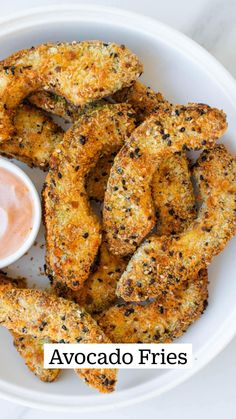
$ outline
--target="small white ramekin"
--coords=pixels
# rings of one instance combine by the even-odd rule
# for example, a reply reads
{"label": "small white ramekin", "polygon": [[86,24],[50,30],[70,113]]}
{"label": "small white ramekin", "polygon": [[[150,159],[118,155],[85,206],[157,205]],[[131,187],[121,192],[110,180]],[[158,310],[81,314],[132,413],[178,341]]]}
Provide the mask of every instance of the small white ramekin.
{"label": "small white ramekin", "polygon": [[41,204],[39,196],[37,191],[33,183],[26,173],[21,169],[13,163],[1,157],[0,158],[0,168],[4,168],[17,176],[22,180],[27,187],[30,193],[32,199],[33,207],[33,218],[32,229],[30,233],[19,249],[10,255],[0,260],[0,269],[8,266],[16,261],[26,253],[33,244],[37,236],[40,227],[41,221]]}

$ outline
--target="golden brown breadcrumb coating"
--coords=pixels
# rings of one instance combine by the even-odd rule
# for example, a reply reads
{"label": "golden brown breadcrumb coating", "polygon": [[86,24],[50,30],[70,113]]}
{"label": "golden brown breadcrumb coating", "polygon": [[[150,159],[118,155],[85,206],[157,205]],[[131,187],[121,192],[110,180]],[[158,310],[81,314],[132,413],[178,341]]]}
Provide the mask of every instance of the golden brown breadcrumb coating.
{"label": "golden brown breadcrumb coating", "polygon": [[[191,183],[188,175],[187,162],[184,151],[180,156],[177,154],[173,154],[168,157],[161,163],[153,177],[152,186],[154,204],[158,211],[160,200],[165,198],[165,186],[171,189],[171,193],[168,193],[168,201],[162,207],[162,211],[159,215],[159,224],[162,224],[162,230],[165,224],[169,225],[169,232],[178,230],[178,223],[182,223],[180,219],[185,217],[184,210],[181,206],[180,198],[183,203],[183,207],[185,207],[185,201],[188,200],[189,205],[193,206],[193,194],[191,190]],[[113,99],[120,103],[125,102],[130,104],[135,111],[136,119],[138,124],[142,122],[153,113],[158,111],[162,107],[169,104],[160,93],[157,93],[139,82],[135,82],[131,87],[122,89],[113,95]],[[101,202],[103,201],[111,168],[114,162],[114,158],[119,150],[115,150],[109,154],[104,154],[97,164],[92,170],[89,175],[87,183],[87,192],[91,198]],[[175,225],[171,226],[172,223],[168,223],[168,220],[162,223],[165,217],[169,217]],[[172,209],[171,202],[173,198],[174,207]],[[164,184],[160,188],[159,192],[159,183]],[[161,234],[167,234],[163,229]],[[179,184],[175,188],[175,182]],[[176,213],[171,215],[172,210]]]}
{"label": "golden brown breadcrumb coating", "polygon": [[163,295],[155,301],[143,306],[135,304],[115,305],[100,315],[96,316],[98,323],[108,337],[115,343],[169,343],[174,339],[182,335],[191,324],[198,319],[206,307],[208,294],[207,289],[208,277],[206,269],[202,269],[197,276],[197,278],[185,282],[181,288],[176,290],[173,294]]}
{"label": "golden brown breadcrumb coating", "polygon": [[[19,353],[24,360],[28,368],[42,381],[47,382],[51,382],[55,380],[58,376],[60,371],[59,369],[47,369],[43,367],[44,363],[43,356],[43,344],[47,342],[47,339],[40,339],[36,337],[27,335],[23,335],[15,332],[11,330],[11,333],[14,339],[13,343]],[[22,278],[13,279],[6,276],[0,272],[0,288],[3,287],[10,290],[16,288],[26,288],[26,280]]]}
{"label": "golden brown breadcrumb coating", "polygon": [[153,199],[157,214],[157,219],[158,223],[157,228],[158,235],[167,235],[180,233],[186,229],[196,216],[196,212],[195,199],[188,160],[184,152],[170,154],[162,161],[161,161],[153,177],[151,185]]}
{"label": "golden brown breadcrumb coating", "polygon": [[28,335],[24,336],[24,335],[13,332],[11,332],[14,339],[13,343],[15,347],[24,360],[27,366],[41,381],[46,382],[51,382],[55,381],[58,377],[60,373],[60,369],[47,369],[43,367],[44,363],[44,349],[43,345],[46,343],[51,343],[50,339],[44,338],[41,339],[37,337]]}
{"label": "golden brown breadcrumb coating", "polygon": [[112,166],[114,162],[114,158],[121,147],[117,148],[119,149],[115,148],[107,154],[105,152],[102,156],[98,161],[96,165],[90,172],[87,177],[86,185],[86,189],[90,199],[92,199],[99,202],[103,202],[105,193],[110,172]]}
{"label": "golden brown breadcrumb coating", "polygon": [[20,105],[17,109],[13,121],[15,129],[15,135],[10,139],[1,143],[0,144],[0,154],[4,156],[20,160],[32,167],[38,167],[44,170],[48,169],[50,157],[54,149],[63,139],[64,131],[44,112],[31,105],[25,105]]}
{"label": "golden brown breadcrumb coating", "polygon": [[65,134],[63,142],[55,150],[50,163],[51,169],[47,177],[43,194],[44,202],[44,215],[46,230],[46,244],[47,252],[46,259],[48,274],[57,282],[61,282],[74,290],[78,290],[89,276],[92,265],[96,257],[101,240],[101,226],[100,222],[90,206],[85,187],[86,176],[95,165],[104,148],[108,151],[109,147],[113,148],[124,143],[126,136],[130,134],[134,127],[134,121],[132,109],[126,104],[107,105],[84,116]]}
{"label": "golden brown breadcrumb coating", "polygon": [[168,101],[165,99],[161,93],[153,91],[151,88],[146,86],[140,82],[136,81],[130,87],[126,87],[116,92],[112,97],[117,103],[126,103],[130,104],[135,111],[137,116],[137,121],[140,123],[144,121],[148,117],[152,114],[157,112],[164,106],[168,105]]}
{"label": "golden brown breadcrumb coating", "polygon": [[57,295],[73,301],[83,306],[88,313],[92,314],[100,312],[110,307],[115,301],[117,299],[116,294],[116,289],[117,283],[127,264],[127,262],[117,256],[113,255],[108,251],[107,244],[103,240],[99,253],[99,259],[97,268],[95,270],[84,283],[81,290],[73,291],[60,282],[53,284],[53,289]]}
{"label": "golden brown breadcrumb coating", "polygon": [[136,55],[123,45],[119,45],[95,40],[69,43],[44,44],[17,52],[0,63],[0,141],[8,140],[14,131],[12,120],[12,112],[26,96],[37,90],[47,90],[62,96],[75,105],[83,106],[89,103],[111,94],[123,87],[128,86],[139,77],[142,72],[143,68]]}
{"label": "golden brown breadcrumb coating", "polygon": [[217,139],[225,132],[227,126],[225,114],[221,111],[202,104],[191,104],[185,107],[181,106],[171,106],[160,110],[149,118],[135,130],[115,158],[111,171],[105,195],[103,215],[104,219],[104,228],[106,232],[109,246],[112,253],[122,255],[131,254],[154,226],[156,221],[150,186],[153,176],[159,164],[171,153],[187,149],[199,149],[205,146],[212,146]]}
{"label": "golden brown breadcrumb coating", "polygon": [[27,98],[28,101],[35,106],[48,112],[58,116],[64,119],[69,122],[75,122],[78,118],[81,108],[67,101],[64,97],[48,91],[40,90],[42,91],[37,91],[30,94]]}
{"label": "golden brown breadcrumb coating", "polygon": [[142,244],[132,257],[118,284],[118,294],[128,301],[139,301],[160,295],[163,290],[167,291],[179,286],[184,281],[196,275],[198,271],[210,263],[214,256],[223,250],[228,241],[232,238],[236,231],[236,159],[227,151],[223,145],[219,145],[210,150],[205,150],[198,159],[194,169],[194,175],[197,180],[203,201],[196,220],[182,233],[173,237],[152,235]]}
{"label": "golden brown breadcrumb coating", "polygon": [[44,110],[51,114],[56,115],[64,119],[65,121],[74,123],[85,113],[92,111],[96,107],[107,104],[107,101],[103,99],[93,102],[87,104],[83,106],[76,106],[66,100],[64,97],[48,91],[38,91],[33,93],[27,97],[27,101],[39,108]]}
{"label": "golden brown breadcrumb coating", "polygon": [[[24,289],[12,289],[0,287],[0,320],[2,325],[19,334],[35,336],[40,339],[47,338],[54,342],[77,343],[109,343],[110,341],[99,327],[93,318],[82,308],[73,302],[51,295],[44,291]],[[79,369],[75,371],[91,386],[104,393],[114,391],[117,371],[113,369],[81,370]]]}

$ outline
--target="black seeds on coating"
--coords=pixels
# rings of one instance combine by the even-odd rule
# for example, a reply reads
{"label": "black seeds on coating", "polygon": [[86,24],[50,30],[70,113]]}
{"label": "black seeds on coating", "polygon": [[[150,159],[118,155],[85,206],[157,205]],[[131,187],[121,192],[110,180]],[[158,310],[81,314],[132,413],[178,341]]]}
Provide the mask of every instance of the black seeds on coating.
{"label": "black seeds on coating", "polygon": [[67,330],[67,327],[64,325],[62,325],[62,329],[65,330]]}
{"label": "black seeds on coating", "polygon": [[83,327],[82,331],[84,332],[82,333],[87,333],[89,331],[87,327]]}
{"label": "black seeds on coating", "polygon": [[157,333],[153,336],[154,340],[159,340],[160,338],[160,333],[159,332],[155,332]]}
{"label": "black seeds on coating", "polygon": [[134,309],[132,308],[127,309],[124,313],[124,316],[128,317],[130,314],[134,313]]}
{"label": "black seeds on coating", "polygon": [[80,142],[83,146],[86,142],[86,137],[82,135],[81,135],[79,139]]}
{"label": "black seeds on coating", "polygon": [[89,234],[88,232],[87,232],[83,234],[83,238],[86,238],[84,239],[88,238]]}
{"label": "black seeds on coating", "polygon": [[42,320],[40,327],[39,325],[39,330],[42,331],[47,324],[47,322],[43,321]]}

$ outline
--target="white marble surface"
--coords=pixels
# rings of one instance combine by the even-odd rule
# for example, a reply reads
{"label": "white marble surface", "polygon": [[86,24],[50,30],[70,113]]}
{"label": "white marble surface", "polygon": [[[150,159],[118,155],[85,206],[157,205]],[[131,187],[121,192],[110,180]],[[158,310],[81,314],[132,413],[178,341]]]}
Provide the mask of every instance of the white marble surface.
{"label": "white marble surface", "polygon": [[[227,348],[213,361],[205,368],[185,383],[160,397],[136,406],[105,413],[96,413],[96,419],[100,419],[112,414],[113,419],[125,417],[129,419],[138,419],[145,416],[170,418],[193,419],[201,417],[211,419],[225,418],[230,419],[236,418],[236,393],[235,389],[236,365],[235,359],[236,349],[236,337]],[[156,18],[180,30],[188,35],[203,46],[222,62],[229,71],[236,77],[236,57],[235,50],[236,28],[236,0],[137,0],[84,0],[87,4],[91,3],[124,8]],[[66,419],[66,413],[49,413],[20,406],[0,399],[0,419],[7,419],[50,419]],[[66,1],[52,0],[0,0],[2,16],[29,8],[45,5],[64,4]],[[70,419],[79,418],[90,419],[94,418],[94,414],[80,414],[70,414]],[[70,4],[81,2],[70,0]]]}

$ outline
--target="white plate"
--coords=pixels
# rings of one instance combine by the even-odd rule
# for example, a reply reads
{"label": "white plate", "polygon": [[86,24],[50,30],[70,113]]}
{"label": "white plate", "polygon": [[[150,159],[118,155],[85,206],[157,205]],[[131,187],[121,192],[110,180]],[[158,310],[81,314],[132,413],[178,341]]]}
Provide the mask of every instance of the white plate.
{"label": "white plate", "polygon": [[[231,151],[236,152],[235,138],[236,126],[236,86],[234,80],[220,64],[204,50],[182,34],[156,21],[124,11],[94,6],[62,6],[27,12],[2,22],[0,28],[0,49],[2,58],[19,49],[47,41],[67,41],[87,39],[101,39],[125,44],[140,56],[145,66],[143,81],[164,93],[168,99],[180,103],[191,101],[204,102],[224,109],[228,116],[229,128],[224,139]],[[192,326],[180,341],[193,344],[195,362],[191,370],[170,370],[120,371],[117,392],[109,395],[101,395],[90,389],[79,380],[72,371],[66,371],[57,382],[50,384],[42,383],[28,371],[20,357],[13,348],[9,333],[4,329],[0,329],[0,394],[7,399],[40,408],[65,411],[96,411],[135,403],[160,394],[172,388],[192,375],[210,361],[232,338],[236,329],[236,300],[235,261],[236,241],[232,240],[223,253],[215,259],[210,268],[210,290],[209,307],[201,319]],[[46,278],[40,274],[43,264],[43,249],[39,248],[43,241],[43,232],[38,237],[38,245],[32,248],[30,253],[9,268],[9,272],[15,275],[24,275],[39,286],[47,284]],[[32,170],[21,164],[40,190],[44,176],[39,170]]]}

